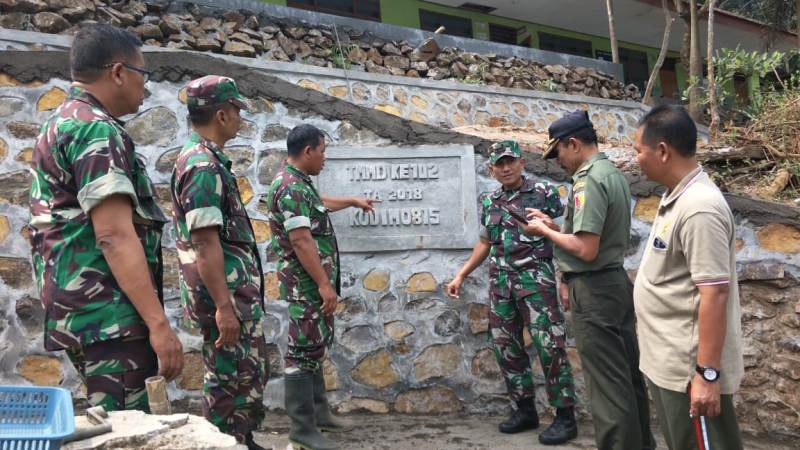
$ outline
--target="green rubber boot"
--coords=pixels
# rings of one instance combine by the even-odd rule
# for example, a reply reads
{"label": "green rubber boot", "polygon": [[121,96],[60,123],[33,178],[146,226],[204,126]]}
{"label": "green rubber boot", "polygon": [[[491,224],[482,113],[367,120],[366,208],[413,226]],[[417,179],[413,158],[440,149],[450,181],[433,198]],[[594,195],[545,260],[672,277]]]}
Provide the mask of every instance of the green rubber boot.
{"label": "green rubber boot", "polygon": [[351,431],[355,428],[349,421],[335,416],[331,411],[327,400],[325,384],[324,378],[322,370],[318,370],[314,375],[314,401],[315,417],[317,426],[320,430],[334,433]]}
{"label": "green rubber boot", "polygon": [[291,420],[289,435],[289,440],[295,450],[339,450],[338,445],[323,435],[316,426],[314,407],[314,375],[309,372],[300,372],[285,375],[285,407],[287,414]]}

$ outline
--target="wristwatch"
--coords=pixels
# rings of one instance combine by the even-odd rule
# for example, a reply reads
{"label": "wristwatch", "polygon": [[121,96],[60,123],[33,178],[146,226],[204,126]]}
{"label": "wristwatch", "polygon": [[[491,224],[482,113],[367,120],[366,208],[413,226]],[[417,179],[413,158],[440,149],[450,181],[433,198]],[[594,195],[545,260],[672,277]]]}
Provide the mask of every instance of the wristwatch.
{"label": "wristwatch", "polygon": [[708,382],[715,382],[719,380],[720,374],[720,370],[715,368],[709,367],[702,367],[698,365],[696,368],[696,372],[701,375],[704,380]]}

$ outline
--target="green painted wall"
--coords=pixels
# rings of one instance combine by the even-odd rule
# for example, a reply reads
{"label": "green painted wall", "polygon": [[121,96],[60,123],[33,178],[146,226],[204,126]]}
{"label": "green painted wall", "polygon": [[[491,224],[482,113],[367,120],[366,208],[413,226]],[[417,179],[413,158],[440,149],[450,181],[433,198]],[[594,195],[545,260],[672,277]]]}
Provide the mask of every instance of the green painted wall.
{"label": "green painted wall", "polygon": [[[589,41],[592,45],[592,51],[599,50],[610,51],[610,41],[607,37],[590,35],[559,28],[464,10],[419,0],[380,0],[381,12],[381,21],[385,23],[413,28],[420,28],[419,10],[423,9],[436,12],[471,19],[474,39],[489,40],[489,23],[514,27],[524,27],[532,34],[532,48],[539,48],[538,32],[542,32]],[[659,49],[628,42],[619,42],[619,46],[633,50],[641,51],[647,53],[649,68],[653,67],[658,57]],[[676,68],[679,91],[685,88],[687,80],[686,72],[679,63]],[[267,3],[286,5],[286,0],[261,0]],[[667,57],[681,58],[678,52],[669,52]],[[660,95],[660,87],[658,82],[653,93],[656,97]]]}

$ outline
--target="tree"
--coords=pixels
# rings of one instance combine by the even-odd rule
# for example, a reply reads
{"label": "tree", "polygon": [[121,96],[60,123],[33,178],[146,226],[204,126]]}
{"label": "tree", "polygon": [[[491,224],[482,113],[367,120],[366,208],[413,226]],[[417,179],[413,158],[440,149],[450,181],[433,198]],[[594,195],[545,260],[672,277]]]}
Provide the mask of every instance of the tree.
{"label": "tree", "polygon": [[713,142],[716,140],[719,130],[719,123],[720,119],[718,110],[715,79],[714,72],[714,62],[713,58],[714,46],[714,18],[715,0],[709,0],[708,5],[707,55],[708,89],[709,105],[711,120],[709,127],[709,140]]}
{"label": "tree", "polygon": [[613,0],[606,0],[607,11],[609,27],[609,32],[610,42],[612,54],[612,63],[619,63],[619,53],[615,29],[614,19],[613,4]]}
{"label": "tree", "polygon": [[656,78],[662,66],[667,54],[670,34],[672,25],[675,19],[670,12],[667,0],[662,0],[662,9],[665,16],[665,28],[659,55],[648,80],[642,102],[645,104],[650,104],[653,87],[654,87]]}

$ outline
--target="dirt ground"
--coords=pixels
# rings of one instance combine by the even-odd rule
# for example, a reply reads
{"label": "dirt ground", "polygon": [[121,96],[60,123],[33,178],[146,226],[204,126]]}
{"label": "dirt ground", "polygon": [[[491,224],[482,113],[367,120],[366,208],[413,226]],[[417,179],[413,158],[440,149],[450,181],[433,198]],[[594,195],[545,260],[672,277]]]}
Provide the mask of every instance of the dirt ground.
{"label": "dirt ground", "polygon": [[[478,450],[487,449],[530,450],[555,448],[588,450],[595,449],[591,423],[581,424],[578,438],[565,445],[556,447],[541,446],[538,442],[537,435],[550,421],[545,418],[539,430],[510,435],[498,433],[496,426],[505,417],[495,416],[420,416],[364,414],[346,416],[360,426],[353,432],[327,435],[340,444],[342,450]],[[255,434],[256,441],[265,448],[277,450],[287,449],[289,424],[286,415],[270,413],[266,419],[267,428]],[[796,448],[788,443],[772,442],[746,435],[744,448],[748,450],[780,450]],[[659,449],[667,449],[659,431],[655,430]]]}

